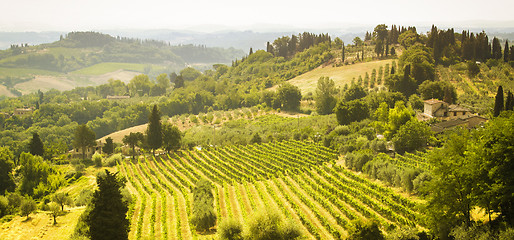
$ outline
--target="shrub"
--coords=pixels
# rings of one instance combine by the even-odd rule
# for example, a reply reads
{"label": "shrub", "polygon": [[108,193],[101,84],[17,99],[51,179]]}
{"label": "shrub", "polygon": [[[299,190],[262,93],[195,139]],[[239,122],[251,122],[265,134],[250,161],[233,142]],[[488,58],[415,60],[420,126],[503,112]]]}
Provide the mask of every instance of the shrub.
{"label": "shrub", "polygon": [[92,157],[92,159],[96,167],[102,167],[102,159],[103,159],[100,153],[96,152],[95,152]]}
{"label": "shrub", "polygon": [[36,203],[34,200],[30,199],[26,199],[24,200],[23,200],[20,206],[20,212],[22,216],[26,216],[28,218],[30,213],[33,213],[36,209]]}
{"label": "shrub", "polygon": [[238,221],[234,219],[229,218],[221,222],[217,230],[218,232],[218,236],[220,240],[239,240],[243,239],[243,235],[242,234],[243,228],[242,224]]}
{"label": "shrub", "polygon": [[75,205],[78,206],[84,206],[88,204],[92,197],[93,193],[93,191],[89,189],[83,189],[79,194],[75,200]]}
{"label": "shrub", "polygon": [[357,240],[367,240],[371,239],[378,240],[383,240],[385,239],[383,234],[380,229],[378,223],[374,221],[366,221],[358,220],[353,222],[353,226],[350,230],[348,239]]}
{"label": "shrub", "polygon": [[244,235],[246,239],[259,240],[275,239],[280,240],[278,239],[288,240],[301,238],[302,234],[300,229],[298,225],[294,222],[290,220],[284,220],[277,209],[261,209],[254,213],[253,213],[251,218],[248,221],[247,227],[245,230]]}
{"label": "shrub", "polygon": [[116,164],[122,160],[122,155],[119,153],[112,155],[104,160],[103,162],[103,166],[110,167],[116,166]]}
{"label": "shrub", "polygon": [[197,231],[203,232],[208,230],[216,224],[216,217],[213,205],[214,199],[212,191],[212,184],[209,180],[202,178],[197,183],[193,192],[193,212],[191,220],[192,224],[195,226]]}

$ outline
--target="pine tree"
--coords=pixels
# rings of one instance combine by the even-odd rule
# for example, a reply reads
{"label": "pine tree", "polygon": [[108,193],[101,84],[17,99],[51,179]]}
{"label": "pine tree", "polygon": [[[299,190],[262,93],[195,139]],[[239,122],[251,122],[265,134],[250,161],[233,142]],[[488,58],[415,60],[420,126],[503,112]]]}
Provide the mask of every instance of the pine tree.
{"label": "pine tree", "polygon": [[493,116],[496,117],[500,115],[501,111],[503,111],[504,106],[504,102],[503,89],[501,85],[498,88],[498,89],[495,100],[494,111]]}
{"label": "pine tree", "polygon": [[75,138],[73,142],[74,147],[75,147],[82,150],[82,155],[83,159],[87,158],[85,153],[88,147],[92,147],[96,145],[96,140],[95,142],[96,137],[95,133],[84,124],[78,126],[77,127],[75,131]]}
{"label": "pine tree", "polygon": [[253,53],[253,49],[251,48],[250,47],[249,55],[252,55]]}
{"label": "pine tree", "polygon": [[147,137],[147,143],[149,147],[149,148],[153,150],[153,154],[155,155],[155,150],[161,147],[162,143],[162,129],[160,119],[160,113],[157,107],[157,105],[154,105],[154,106],[151,113],[150,113],[148,126],[146,131]]}
{"label": "pine tree", "polygon": [[508,40],[506,40],[504,50],[504,62],[509,62],[510,59],[509,48]]}
{"label": "pine tree", "polygon": [[114,146],[113,139],[111,137],[107,137],[105,140],[106,143],[105,144],[102,149],[103,152],[107,154],[112,154],[114,151]]}
{"label": "pine tree", "polygon": [[86,223],[89,227],[89,233],[92,240],[103,239],[128,239],[129,226],[129,221],[126,216],[128,210],[127,203],[124,201],[120,190],[125,186],[124,181],[117,177],[117,173],[111,173],[107,170],[105,170],[105,175],[99,175],[97,178],[98,189],[94,193],[90,204],[91,210],[86,218]]}
{"label": "pine tree", "polygon": [[35,131],[33,134],[33,136],[29,144],[29,149],[31,154],[35,156],[35,155],[39,156],[43,156],[44,152],[44,145],[39,136]]}

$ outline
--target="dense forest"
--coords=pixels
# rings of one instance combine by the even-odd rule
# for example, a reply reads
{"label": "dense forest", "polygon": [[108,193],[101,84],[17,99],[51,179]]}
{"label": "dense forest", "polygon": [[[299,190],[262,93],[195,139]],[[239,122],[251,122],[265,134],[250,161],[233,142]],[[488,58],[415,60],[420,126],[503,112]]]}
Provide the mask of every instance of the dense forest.
{"label": "dense forest", "polygon": [[[38,207],[43,211],[49,211],[51,202],[71,205],[71,197],[61,201],[57,196],[68,186],[84,184],[84,175],[97,172],[98,191],[83,191],[74,195],[77,205],[88,205],[79,220],[72,238],[91,237],[110,228],[101,224],[103,194],[114,194],[120,215],[116,215],[127,238],[165,238],[192,239],[212,236],[213,226],[219,239],[237,239],[272,236],[276,239],[304,237],[311,239],[504,239],[512,235],[513,213],[512,169],[514,85],[514,49],[507,40],[494,38],[490,42],[486,33],[455,33],[453,29],[441,30],[434,26],[429,33],[418,33],[415,27],[389,26],[381,24],[349,44],[325,34],[304,33],[282,37],[268,43],[266,50],[249,51],[243,58],[231,60],[231,65],[217,64],[202,72],[189,66],[178,72],[163,73],[152,79],[146,74],[135,76],[128,84],[115,79],[97,87],[84,87],[62,92],[54,90],[0,100],[0,141],[1,176],[4,195],[0,197],[0,213],[5,220],[20,212],[27,217]],[[92,59],[134,61],[139,58],[149,62],[204,59],[218,55],[215,50],[191,46],[172,47],[157,41],[116,38],[99,33],[70,33],[49,46],[68,48],[101,48],[101,54],[86,54],[81,64],[91,64]],[[487,121],[475,129],[461,125],[441,132],[434,132],[434,125],[450,122],[443,119],[418,120],[428,99],[435,99],[465,107]],[[357,79],[338,85],[329,77],[319,76],[315,92],[307,93],[289,80],[315,69],[327,67],[342,71],[346,67],[390,58],[391,63],[377,69],[365,69]],[[95,140],[117,131],[147,123],[146,133],[127,133],[122,142],[106,142],[105,150],[86,159],[72,159],[70,149],[81,149],[83,158],[87,147],[96,145]],[[29,116],[16,116],[10,113],[21,107],[34,107]],[[136,57],[141,47],[156,50],[155,54]],[[8,51],[31,51],[38,48],[14,46]],[[273,205],[271,213],[259,212],[259,206]],[[102,169],[117,170],[120,178]],[[127,96],[118,100],[107,99],[107,96]],[[270,224],[267,230],[255,230],[266,224]],[[171,213],[163,210],[172,205]]]}

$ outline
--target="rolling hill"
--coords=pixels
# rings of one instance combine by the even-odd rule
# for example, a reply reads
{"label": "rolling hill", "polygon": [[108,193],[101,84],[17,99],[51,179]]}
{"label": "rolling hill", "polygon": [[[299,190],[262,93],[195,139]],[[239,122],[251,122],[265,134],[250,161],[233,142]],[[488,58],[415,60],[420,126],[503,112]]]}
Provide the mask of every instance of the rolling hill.
{"label": "rolling hill", "polygon": [[82,86],[93,86],[105,83],[111,78],[117,79],[127,82],[135,75],[143,73],[154,77],[161,73],[168,73],[180,70],[191,65],[201,69],[207,69],[216,63],[229,64],[233,59],[243,56],[244,52],[231,48],[227,49],[219,48],[208,48],[204,46],[188,45],[171,46],[167,43],[158,41],[115,37],[105,34],[93,32],[73,32],[59,38],[61,40],[51,43],[31,46],[27,44],[13,45],[8,49],[0,51],[0,82],[8,91],[2,91],[2,95],[7,96],[26,94],[40,89],[44,91],[54,88],[58,90],[67,90]]}

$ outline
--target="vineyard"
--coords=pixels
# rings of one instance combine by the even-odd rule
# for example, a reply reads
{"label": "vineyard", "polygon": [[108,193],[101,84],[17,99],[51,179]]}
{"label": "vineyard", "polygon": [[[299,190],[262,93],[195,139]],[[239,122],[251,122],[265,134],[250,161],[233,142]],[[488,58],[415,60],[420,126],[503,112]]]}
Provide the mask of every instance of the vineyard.
{"label": "vineyard", "polygon": [[296,141],[288,141],[261,144],[228,146],[198,150],[187,150],[157,157],[140,157],[137,162],[127,161],[120,163],[119,168],[127,178],[127,184],[135,199],[130,206],[129,215],[131,226],[129,235],[130,239],[211,239],[213,235],[202,235],[195,232],[189,222],[191,210],[192,190],[196,181],[203,177],[213,181],[215,188],[215,208],[219,222],[226,218],[233,218],[245,222],[254,211],[264,208],[275,207],[286,217],[295,220],[309,239],[338,239],[345,238],[354,219],[376,219],[385,230],[398,226],[423,227],[418,225],[420,216],[416,203],[395,193],[390,189],[370,181],[363,177],[336,165],[337,153],[316,143]]}

